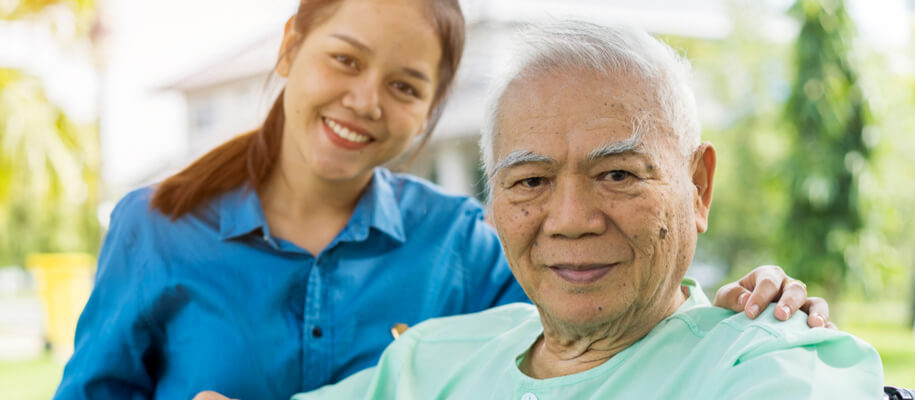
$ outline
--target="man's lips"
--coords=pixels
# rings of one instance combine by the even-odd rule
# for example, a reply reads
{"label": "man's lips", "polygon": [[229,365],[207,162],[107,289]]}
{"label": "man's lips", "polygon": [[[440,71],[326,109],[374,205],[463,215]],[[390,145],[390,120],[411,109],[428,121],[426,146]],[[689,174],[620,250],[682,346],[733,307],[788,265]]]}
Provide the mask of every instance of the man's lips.
{"label": "man's lips", "polygon": [[547,266],[561,278],[569,282],[577,284],[587,284],[595,282],[601,278],[618,264],[615,263],[611,264],[560,264]]}

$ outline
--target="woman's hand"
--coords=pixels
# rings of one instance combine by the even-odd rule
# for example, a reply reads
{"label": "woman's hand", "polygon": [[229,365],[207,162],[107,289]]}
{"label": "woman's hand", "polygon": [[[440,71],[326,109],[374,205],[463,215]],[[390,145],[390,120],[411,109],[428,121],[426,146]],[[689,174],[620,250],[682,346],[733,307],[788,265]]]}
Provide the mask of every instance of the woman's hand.
{"label": "woman's hand", "polygon": [[807,324],[811,327],[824,327],[836,329],[835,325],[829,321],[829,308],[827,302],[821,298],[807,296],[806,286],[803,282],[788,277],[781,267],[773,265],[765,265],[756,268],[737,282],[733,282],[723,286],[717,291],[714,305],[736,311],[744,311],[750,319],[755,319],[764,308],[771,302],[778,301],[775,313],[777,319],[784,321],[791,317],[799,308],[808,314]]}
{"label": "woman's hand", "polygon": [[238,400],[236,399],[231,399],[213,391],[202,391],[195,396],[192,400]]}

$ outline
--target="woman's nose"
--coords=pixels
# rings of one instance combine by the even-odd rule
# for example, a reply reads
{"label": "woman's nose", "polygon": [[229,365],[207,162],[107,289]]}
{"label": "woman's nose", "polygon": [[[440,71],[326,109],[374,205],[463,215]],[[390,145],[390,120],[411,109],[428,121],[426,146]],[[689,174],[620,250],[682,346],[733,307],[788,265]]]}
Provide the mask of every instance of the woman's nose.
{"label": "woman's nose", "polygon": [[360,117],[372,120],[379,120],[382,116],[382,111],[379,98],[379,86],[373,78],[367,76],[355,82],[353,86],[349,88],[342,101],[344,106],[350,109]]}

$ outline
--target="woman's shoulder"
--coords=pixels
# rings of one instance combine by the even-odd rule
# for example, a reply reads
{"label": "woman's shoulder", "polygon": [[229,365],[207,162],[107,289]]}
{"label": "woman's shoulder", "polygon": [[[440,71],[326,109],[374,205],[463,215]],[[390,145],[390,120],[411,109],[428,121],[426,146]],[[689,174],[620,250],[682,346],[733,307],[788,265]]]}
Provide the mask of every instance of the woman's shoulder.
{"label": "woman's shoulder", "polygon": [[484,209],[480,202],[475,198],[471,196],[449,192],[443,188],[423,178],[408,174],[391,172],[385,169],[379,168],[379,177],[388,183],[394,192],[402,210],[421,210],[428,217],[432,214],[447,218],[451,218],[463,215],[474,217],[482,216]]}
{"label": "woman's shoulder", "polygon": [[199,219],[201,212],[196,210],[174,220],[168,215],[164,214],[152,205],[156,187],[152,185],[138,188],[130,191],[118,201],[110,215],[110,230],[118,230],[130,232],[136,234],[169,231],[186,223],[188,219]]}
{"label": "woman's shoulder", "polygon": [[214,218],[213,204],[221,199],[225,194],[216,195],[196,208],[177,218],[173,218],[153,206],[153,200],[157,189],[155,185],[150,185],[131,190],[118,201],[111,214],[111,220],[112,224],[119,221],[128,223],[161,224],[169,225],[178,224],[185,220],[196,219],[210,219]]}
{"label": "woman's shoulder", "polygon": [[150,207],[150,203],[155,190],[152,186],[147,186],[128,191],[116,204],[111,214],[111,219],[112,223],[124,221],[132,221],[147,220],[150,218],[155,218],[157,214],[161,216],[161,214],[153,211]]}

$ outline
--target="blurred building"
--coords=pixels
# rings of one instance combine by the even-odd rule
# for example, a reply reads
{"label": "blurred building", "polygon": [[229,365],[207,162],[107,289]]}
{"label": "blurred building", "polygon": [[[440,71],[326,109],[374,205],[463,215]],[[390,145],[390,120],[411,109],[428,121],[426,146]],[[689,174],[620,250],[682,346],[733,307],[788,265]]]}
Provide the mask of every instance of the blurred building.
{"label": "blurred building", "polygon": [[[510,35],[520,24],[541,22],[567,15],[596,22],[633,24],[654,33],[715,39],[727,36],[732,28],[726,2],[721,0],[703,0],[686,3],[657,0],[639,2],[582,0],[563,2],[548,0],[527,0],[522,3],[511,0],[489,0],[477,2],[464,1],[468,22],[467,46],[455,87],[446,109],[429,145],[409,168],[409,172],[430,179],[452,192],[481,195],[483,188],[477,144],[485,99],[492,74],[505,60]],[[230,137],[258,126],[265,116],[274,97],[279,78],[270,76],[282,37],[278,32],[234,49],[170,84],[165,85],[162,89],[180,91],[187,101],[187,154],[142,179],[148,181],[161,179]],[[759,25],[774,37],[791,38],[796,30],[780,13],[774,13]]]}

